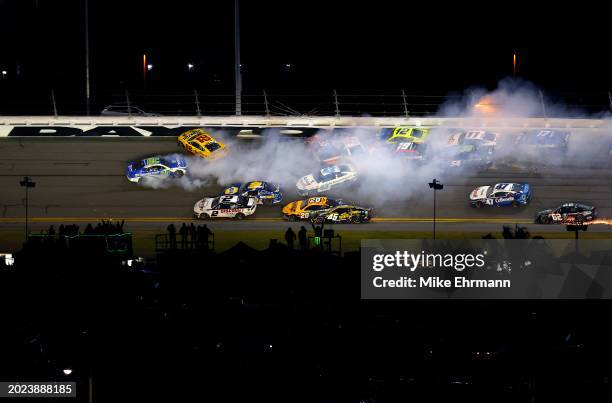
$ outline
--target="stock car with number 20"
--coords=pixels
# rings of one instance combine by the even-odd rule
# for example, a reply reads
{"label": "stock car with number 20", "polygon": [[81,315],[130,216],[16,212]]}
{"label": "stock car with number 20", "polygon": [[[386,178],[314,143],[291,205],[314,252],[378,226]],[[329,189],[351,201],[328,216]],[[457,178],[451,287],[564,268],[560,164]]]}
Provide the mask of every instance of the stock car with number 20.
{"label": "stock car with number 20", "polygon": [[537,213],[534,222],[540,224],[575,224],[580,225],[595,220],[597,216],[597,212],[594,206],[573,202],[562,203],[558,208],[544,210]]}
{"label": "stock car with number 20", "polygon": [[199,219],[220,218],[230,218],[243,219],[247,216],[251,215],[256,212],[257,200],[255,197],[249,197],[230,195],[224,195],[213,198],[205,198],[198,201],[194,206],[194,216]]}
{"label": "stock car with number 20", "polygon": [[316,223],[364,223],[369,222],[372,217],[372,209],[368,209],[360,207],[347,205],[340,205],[329,210],[317,213],[311,220]]}
{"label": "stock car with number 20", "polygon": [[321,212],[330,210],[332,208],[343,204],[342,200],[329,198],[324,196],[315,196],[307,199],[295,201],[287,204],[283,207],[282,212],[285,218],[292,221],[309,219],[311,215],[315,215]]}
{"label": "stock car with number 20", "polygon": [[526,183],[521,184],[515,183],[499,183],[492,186],[482,186],[475,189],[471,192],[470,197],[471,206],[478,208],[486,206],[495,207],[506,207],[511,206],[515,207],[528,204],[531,198],[532,193],[530,185]]}
{"label": "stock car with number 20", "polygon": [[175,157],[176,156],[168,157],[153,156],[139,161],[133,161],[128,163],[126,171],[126,175],[127,179],[133,182],[138,182],[145,178],[161,178],[165,177],[176,178],[180,178],[186,174],[187,164],[183,158]]}

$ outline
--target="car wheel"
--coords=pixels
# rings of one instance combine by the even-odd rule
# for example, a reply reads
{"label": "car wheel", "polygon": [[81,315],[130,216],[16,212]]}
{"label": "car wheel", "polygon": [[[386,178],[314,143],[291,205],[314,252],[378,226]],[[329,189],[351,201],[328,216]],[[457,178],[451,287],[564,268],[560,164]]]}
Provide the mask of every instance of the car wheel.
{"label": "car wheel", "polygon": [[576,215],[575,221],[576,225],[583,225],[584,221],[584,217],[580,215],[578,215],[577,217]]}
{"label": "car wheel", "polygon": [[289,221],[298,221],[298,217],[295,215],[289,215],[288,218]]}
{"label": "car wheel", "polygon": [[540,224],[549,224],[550,222],[550,218],[547,216],[540,216],[538,220]]}
{"label": "car wheel", "polygon": [[513,207],[518,207],[519,205],[520,204],[516,201],[513,201],[512,204]]}
{"label": "car wheel", "polygon": [[209,214],[205,213],[201,213],[200,215],[199,213],[197,217],[200,219],[208,219],[210,218]]}
{"label": "car wheel", "polygon": [[245,215],[242,213],[237,213],[235,216],[236,219],[241,220],[245,218]]}
{"label": "car wheel", "polygon": [[483,207],[483,203],[479,201],[480,202],[476,202],[475,205],[476,208],[481,208]]}
{"label": "car wheel", "polygon": [[185,172],[181,170],[179,170],[175,172],[174,175],[176,178],[180,178],[184,176]]}

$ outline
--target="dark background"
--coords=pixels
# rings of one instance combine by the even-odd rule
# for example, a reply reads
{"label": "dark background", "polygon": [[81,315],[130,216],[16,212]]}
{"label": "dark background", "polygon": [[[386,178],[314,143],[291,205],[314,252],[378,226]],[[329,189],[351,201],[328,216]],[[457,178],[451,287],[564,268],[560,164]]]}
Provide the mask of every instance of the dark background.
{"label": "dark background", "polygon": [[[244,93],[258,93],[263,87],[271,92],[338,91],[416,91],[442,93],[477,85],[493,88],[500,79],[512,75],[512,53],[519,52],[519,76],[551,91],[607,92],[612,85],[608,23],[605,14],[587,6],[568,8],[560,3],[540,8],[516,2],[501,7],[432,3],[383,1],[363,3],[346,1],[312,1],[286,2],[275,0],[263,2],[241,2],[241,25]],[[142,56],[145,52],[154,67],[148,78],[147,89],[190,90],[197,88],[204,92],[233,93],[233,1],[193,2],[178,0],[171,2],[90,0],[90,35],[92,90],[94,96],[109,90],[143,90]],[[84,92],[84,1],[0,0],[0,13],[2,17],[0,67],[8,72],[5,83],[24,91],[52,88],[61,92]],[[192,75],[187,70],[188,62],[196,66]]]}

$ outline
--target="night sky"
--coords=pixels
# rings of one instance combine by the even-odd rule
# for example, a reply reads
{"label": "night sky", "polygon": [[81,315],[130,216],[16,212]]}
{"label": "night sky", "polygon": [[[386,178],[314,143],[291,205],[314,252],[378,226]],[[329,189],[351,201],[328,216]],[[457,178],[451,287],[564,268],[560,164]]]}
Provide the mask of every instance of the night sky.
{"label": "night sky", "polygon": [[[364,3],[349,1],[310,1],[290,2],[273,0],[264,2],[241,1],[241,26],[244,93],[259,93],[262,88],[272,92],[300,93],[332,90],[360,92],[405,90],[441,94],[478,85],[492,89],[500,79],[512,75],[512,52],[518,50],[520,77],[550,91],[607,92],[612,86],[612,69],[609,25],[604,10],[567,8],[559,3],[547,9],[536,9],[528,3],[503,3],[507,8],[458,5],[448,6],[433,2],[428,6],[415,2],[380,1]],[[154,67],[148,78],[147,90],[190,90],[197,87],[202,92],[233,93],[233,1],[197,2],[175,0],[171,2],[90,0],[90,33],[92,89],[94,95],[126,89],[143,90],[142,55],[146,53]],[[80,93],[84,92],[84,1],[0,0],[2,51],[0,55],[0,67],[8,73],[2,84],[7,88],[24,92],[53,88],[57,91]],[[188,73],[187,63],[195,64],[195,72]]]}

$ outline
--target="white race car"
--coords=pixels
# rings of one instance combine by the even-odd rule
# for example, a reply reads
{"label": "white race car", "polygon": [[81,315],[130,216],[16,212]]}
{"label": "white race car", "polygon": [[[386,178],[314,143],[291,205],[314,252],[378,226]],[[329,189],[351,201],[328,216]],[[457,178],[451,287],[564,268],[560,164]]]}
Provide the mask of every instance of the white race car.
{"label": "white race car", "polygon": [[357,173],[350,164],[342,164],[323,168],[314,174],[312,174],[302,177],[296,184],[297,190],[300,195],[312,195],[327,191],[344,183],[348,183],[357,180]]}
{"label": "white race car", "polygon": [[196,218],[203,219],[207,219],[212,217],[219,218],[231,218],[242,219],[254,213],[257,206],[257,198],[255,197],[234,196],[230,195],[225,195],[214,198],[203,198],[194,205],[194,213]]}

